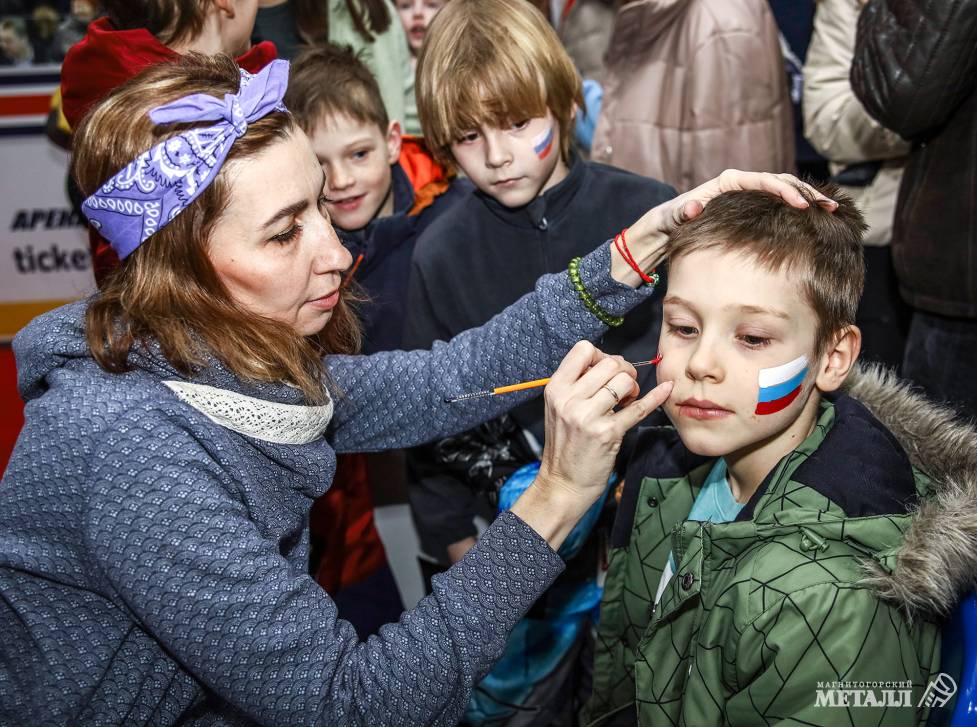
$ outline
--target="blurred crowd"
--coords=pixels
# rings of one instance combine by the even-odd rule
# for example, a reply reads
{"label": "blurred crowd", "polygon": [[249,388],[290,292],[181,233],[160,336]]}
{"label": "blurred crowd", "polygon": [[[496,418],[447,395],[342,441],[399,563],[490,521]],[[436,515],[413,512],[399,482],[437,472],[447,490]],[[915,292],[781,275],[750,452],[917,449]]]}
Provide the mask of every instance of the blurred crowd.
{"label": "blurred crowd", "polygon": [[34,65],[58,64],[63,61],[67,51],[83,37],[89,23],[99,15],[99,3],[95,0],[4,0],[0,5],[0,66],[11,66],[18,67]]}

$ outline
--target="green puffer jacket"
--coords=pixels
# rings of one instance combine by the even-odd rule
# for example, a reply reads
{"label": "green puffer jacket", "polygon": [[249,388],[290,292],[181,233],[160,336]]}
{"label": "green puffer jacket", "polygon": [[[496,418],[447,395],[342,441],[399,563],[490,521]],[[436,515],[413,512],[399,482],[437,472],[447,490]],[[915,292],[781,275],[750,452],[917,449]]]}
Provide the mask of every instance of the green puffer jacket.
{"label": "green puffer jacket", "polygon": [[[671,427],[642,431],[629,466],[614,532],[597,645],[592,698],[584,711],[584,724],[710,727],[721,725],[919,725],[931,710],[919,705],[929,684],[939,674],[941,620],[977,580],[977,433],[882,372],[867,370],[854,372],[846,393],[823,402],[815,431],[776,466],[733,523],[715,524],[685,520],[712,462],[686,450]],[[670,550],[678,567],[656,608],[653,600]]]}

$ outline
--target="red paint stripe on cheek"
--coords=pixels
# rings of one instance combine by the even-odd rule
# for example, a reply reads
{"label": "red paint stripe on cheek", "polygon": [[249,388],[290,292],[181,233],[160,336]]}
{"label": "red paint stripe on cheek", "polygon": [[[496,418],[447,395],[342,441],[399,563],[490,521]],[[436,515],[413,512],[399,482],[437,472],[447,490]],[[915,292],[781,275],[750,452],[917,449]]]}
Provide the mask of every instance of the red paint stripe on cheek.
{"label": "red paint stripe on cheek", "polygon": [[802,387],[799,386],[787,395],[777,400],[766,402],[759,402],[754,413],[760,415],[772,414],[781,411],[791,404],[799,395]]}
{"label": "red paint stripe on cheek", "polygon": [[549,155],[553,147],[553,141],[551,140],[549,144],[538,154],[539,159],[543,160]]}

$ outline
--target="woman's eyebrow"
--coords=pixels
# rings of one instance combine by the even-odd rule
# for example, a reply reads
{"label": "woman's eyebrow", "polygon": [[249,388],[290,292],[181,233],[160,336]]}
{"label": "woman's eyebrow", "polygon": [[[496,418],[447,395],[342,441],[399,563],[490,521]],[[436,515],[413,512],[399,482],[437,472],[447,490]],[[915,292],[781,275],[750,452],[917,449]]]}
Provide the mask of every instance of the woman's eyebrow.
{"label": "woman's eyebrow", "polygon": [[281,219],[293,216],[298,214],[305,210],[309,205],[308,199],[295,202],[283,208],[274,214],[269,220],[264,223],[263,228],[268,228],[272,226]]}

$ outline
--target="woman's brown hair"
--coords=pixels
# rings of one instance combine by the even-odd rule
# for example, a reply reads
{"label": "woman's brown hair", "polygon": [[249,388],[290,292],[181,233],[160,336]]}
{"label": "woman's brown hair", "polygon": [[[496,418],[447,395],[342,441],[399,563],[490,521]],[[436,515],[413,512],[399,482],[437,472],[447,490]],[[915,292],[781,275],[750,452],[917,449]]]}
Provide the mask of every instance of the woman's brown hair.
{"label": "woman's brown hair", "polygon": [[[180,214],[145,241],[106,280],[87,308],[86,336],[94,358],[107,371],[119,373],[131,368],[129,361],[133,348],[156,340],[167,360],[184,375],[190,375],[212,355],[242,380],[284,382],[299,386],[311,403],[325,401],[323,353],[355,353],[361,340],[358,323],[346,300],[342,297],[325,329],[315,337],[303,337],[277,321],[258,316],[235,303],[207,256],[208,241],[233,192],[223,172]],[[230,57],[189,54],[174,61],[150,67],[111,94],[87,116],[74,135],[72,173],[86,197],[146,149],[194,125],[188,124],[155,125],[147,115],[152,108],[193,93],[206,93],[219,97],[239,91],[239,70]],[[287,139],[296,127],[290,113],[274,112],[250,124],[244,136],[235,141],[225,163],[249,159],[275,143]]]}

